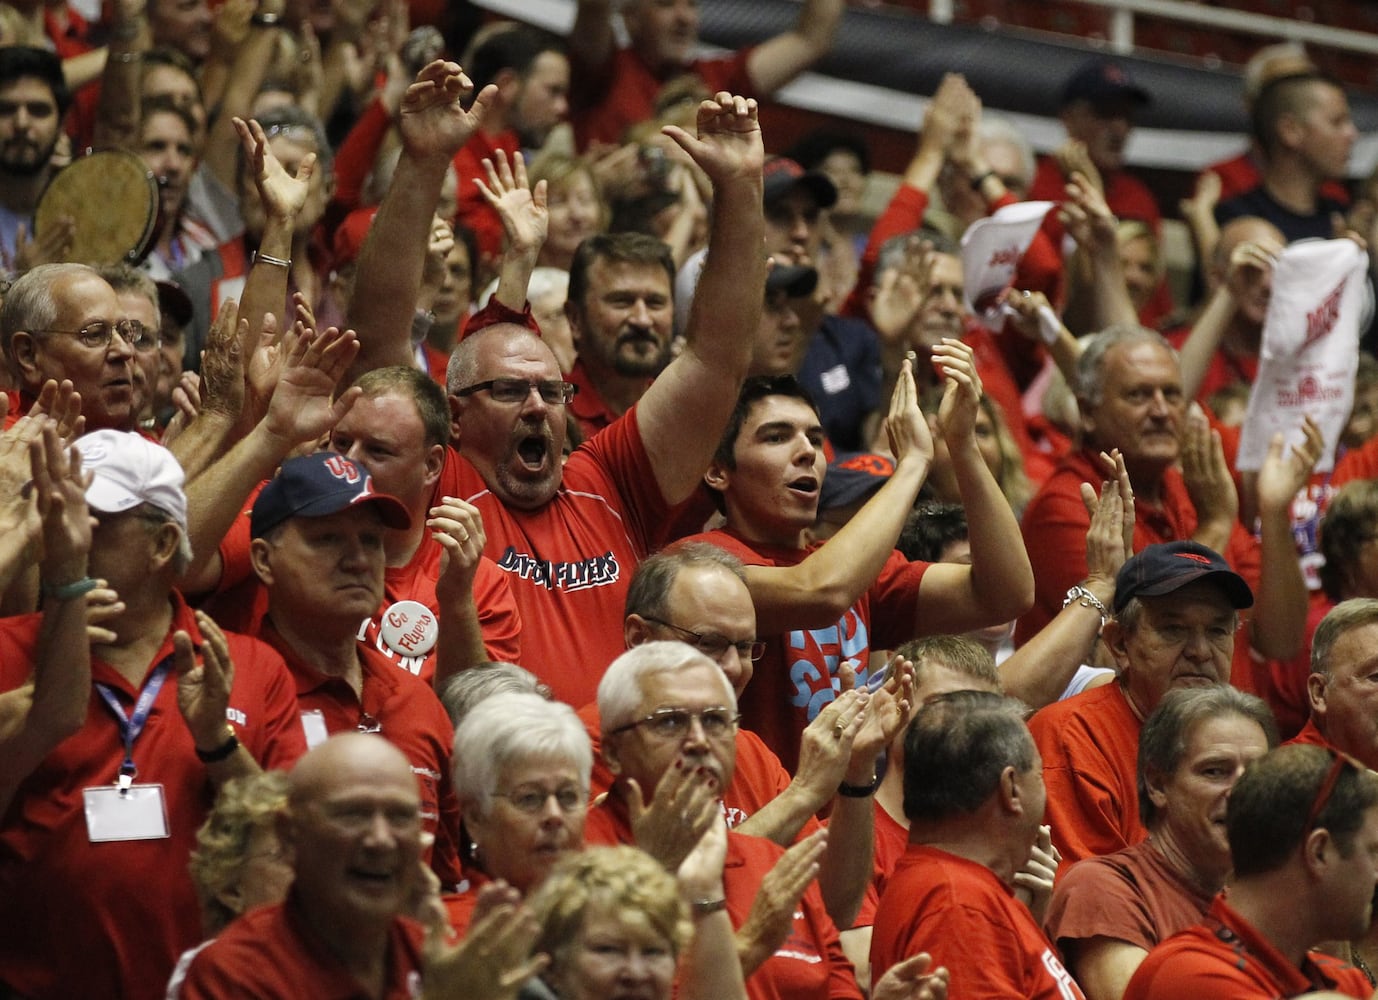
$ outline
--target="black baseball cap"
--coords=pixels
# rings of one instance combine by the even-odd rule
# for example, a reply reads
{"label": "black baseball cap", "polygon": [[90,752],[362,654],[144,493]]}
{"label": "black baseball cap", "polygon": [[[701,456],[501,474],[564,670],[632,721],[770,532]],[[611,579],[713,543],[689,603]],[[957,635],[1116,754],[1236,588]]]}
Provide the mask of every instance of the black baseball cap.
{"label": "black baseball cap", "polygon": [[1164,596],[1198,580],[1207,580],[1218,585],[1235,609],[1252,607],[1255,597],[1245,580],[1232,570],[1223,557],[1213,550],[1197,542],[1187,540],[1150,545],[1126,561],[1117,575],[1113,610],[1118,614],[1132,598]]}
{"label": "black baseball cap", "polygon": [[1078,100],[1086,100],[1096,107],[1119,104],[1131,104],[1143,109],[1151,105],[1152,99],[1148,91],[1135,83],[1124,65],[1113,60],[1102,58],[1097,58],[1082,64],[1072,75],[1065,85],[1060,106],[1064,107]]}
{"label": "black baseball cap", "polygon": [[778,156],[769,158],[765,163],[763,169],[764,194],[763,201],[768,204],[782,197],[796,187],[801,187],[810,193],[820,208],[829,208],[836,203],[838,195],[836,187],[828,176],[818,171],[805,171],[795,160]]}

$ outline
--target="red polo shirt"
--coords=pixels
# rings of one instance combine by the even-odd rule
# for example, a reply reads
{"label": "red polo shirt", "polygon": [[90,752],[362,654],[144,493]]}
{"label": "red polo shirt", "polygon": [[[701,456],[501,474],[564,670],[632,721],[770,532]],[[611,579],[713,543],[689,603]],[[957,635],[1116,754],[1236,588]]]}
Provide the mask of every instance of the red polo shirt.
{"label": "red polo shirt", "polygon": [[[200,910],[186,866],[196,833],[213,801],[214,791],[177,704],[176,672],[167,676],[132,752],[139,784],[161,785],[170,836],[160,839],[91,843],[87,830],[83,789],[112,787],[125,752],[118,723],[93,684],[107,685],[129,716],[140,691],[106,663],[92,659],[92,686],[86,719],[80,730],[52,751],[20,787],[0,826],[0,981],[18,995],[31,998],[160,997],[180,953],[201,940]],[[226,633],[235,672],[226,715],[241,742],[263,768],[289,769],[304,751],[290,675],[277,652],[253,638]],[[18,688],[30,676],[42,615],[35,614],[0,620],[0,691]],[[190,609],[174,590],[172,623],[149,667],[172,655],[172,633],[184,629],[199,648],[203,641]]]}

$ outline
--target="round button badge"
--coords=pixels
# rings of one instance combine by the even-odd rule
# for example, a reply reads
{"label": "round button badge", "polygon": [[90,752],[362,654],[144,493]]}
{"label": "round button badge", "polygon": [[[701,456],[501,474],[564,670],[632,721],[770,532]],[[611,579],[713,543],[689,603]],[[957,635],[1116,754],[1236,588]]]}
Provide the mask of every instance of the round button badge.
{"label": "round button badge", "polygon": [[382,615],[380,634],[385,644],[395,653],[405,656],[424,656],[433,649],[437,641],[439,628],[436,616],[427,606],[415,600],[404,600],[395,603],[386,609]]}

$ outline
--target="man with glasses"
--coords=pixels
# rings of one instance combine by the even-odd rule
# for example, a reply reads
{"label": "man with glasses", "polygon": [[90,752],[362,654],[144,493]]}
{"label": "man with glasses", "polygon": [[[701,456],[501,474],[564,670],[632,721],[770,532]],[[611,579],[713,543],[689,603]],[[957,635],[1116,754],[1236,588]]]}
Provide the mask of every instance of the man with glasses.
{"label": "man with glasses", "polygon": [[1119,680],[1046,707],[1035,714],[1029,724],[1043,759],[1048,792],[1047,814],[1053,841],[1066,864],[1130,847],[1147,837],[1138,804],[1136,759],[1142,723],[1171,689],[1229,683],[1240,609],[1253,606],[1253,594],[1246,583],[1218,553],[1190,540],[1152,544],[1126,561],[1117,575],[1112,617],[1104,623],[1101,636],[1115,661]]}
{"label": "man with glasses", "polygon": [[[93,475],[85,497],[95,521],[85,578],[47,582],[46,602],[106,594],[100,602],[108,611],[91,629],[91,688],[80,729],[49,753],[16,792],[0,831],[0,996],[36,997],[160,996],[179,954],[200,941],[200,910],[186,864],[216,785],[263,768],[289,768],[304,751],[289,675],[280,656],[258,640],[221,631],[208,616],[190,609],[173,584],[190,558],[182,470],[169,451],[133,433],[103,429],[77,439],[83,468]],[[5,619],[0,634],[5,688],[18,672],[20,685],[40,641],[36,615]]]}
{"label": "man with glasses", "polygon": [[[635,844],[674,872],[712,823],[723,821],[717,801],[734,780],[738,715],[735,693],[719,665],[680,641],[652,641],[624,653],[609,666],[597,688],[603,759],[617,779],[605,800],[589,811],[584,838],[589,845]],[[739,935],[739,952],[750,998],[827,996],[840,1000],[861,995],[817,886],[810,880],[785,927],[766,931],[764,914],[780,904],[761,885],[775,865],[802,861],[805,869],[820,856],[826,834],[817,832],[792,850],[783,862],[784,848],[768,840],[730,829],[724,877],[725,900],[694,902],[697,913],[726,909]]]}
{"label": "man with glasses", "polygon": [[1291,742],[1318,745],[1349,755],[1371,769],[1378,768],[1378,661],[1374,658],[1378,645],[1378,599],[1354,598],[1340,603],[1330,610],[1317,626],[1311,646],[1311,670],[1306,683],[1311,714],[1306,725]]}
{"label": "man with glasses", "polygon": [[[829,913],[838,927],[848,927],[860,907],[870,873],[874,826],[869,790],[881,753],[906,716],[912,685],[906,663],[896,665],[892,687],[878,694],[862,691],[842,696],[818,715],[802,736],[798,764],[793,778],[758,735],[739,727],[734,737],[736,762],[732,778],[720,795],[729,826],[787,847],[821,828],[815,816],[828,810],[831,847],[820,862],[819,885]],[[767,644],[755,638],[755,615],[741,560],[715,545],[688,541],[650,557],[639,566],[628,591],[624,633],[629,649],[658,640],[680,640],[714,661],[740,698]],[[601,760],[596,760],[592,782],[595,794],[609,789],[614,777]],[[597,752],[600,737],[595,705],[582,710]],[[865,727],[867,713],[875,720]]]}
{"label": "man with glasses", "polygon": [[29,410],[47,380],[70,380],[81,399],[86,430],[135,430],[145,397],[147,380],[141,358],[156,372],[159,342],[157,328],[126,317],[115,290],[90,266],[66,263],[41,265],[25,273],[14,283],[0,308],[0,340],[6,364],[18,388],[18,398],[11,397],[9,424]]}
{"label": "man with glasses", "polygon": [[[618,627],[630,571],[662,541],[673,507],[692,495],[727,417],[748,364],[765,281],[761,195],[763,150],[754,102],[723,93],[699,106],[695,133],[669,127],[669,134],[711,179],[714,191],[710,245],[684,352],[669,364],[632,409],[592,441],[564,457],[570,393],[552,349],[527,327],[502,322],[471,333],[455,347],[447,371],[452,448],[435,495],[469,501],[479,510],[486,536],[486,551],[507,574],[523,621],[522,662],[550,685],[557,698],[577,707],[593,700],[597,678],[622,647]],[[359,256],[359,271],[370,276],[368,295],[360,284],[348,311],[361,346],[352,371],[414,362],[408,335],[423,271],[425,245],[416,234],[429,231],[439,191],[452,157],[481,123],[495,91],[490,85],[464,107],[468,81],[456,64],[436,61],[422,70],[403,101],[399,122],[402,150],[393,180]]]}
{"label": "man with glasses", "polygon": [[1127,985],[1125,1000],[1165,1000],[1186,997],[1291,997],[1323,990],[1358,998],[1369,998],[1374,987],[1362,972],[1314,949],[1326,942],[1355,940],[1369,931],[1378,876],[1378,777],[1344,756],[1315,746],[1289,745],[1277,749],[1248,766],[1229,795],[1226,823],[1233,873],[1227,893],[1216,896],[1202,922],[1171,937],[1150,952]]}
{"label": "man with glasses", "polygon": [[328,451],[288,460],[255,500],[251,517],[253,570],[267,591],[268,614],[258,634],[285,659],[295,687],[301,730],[310,749],[335,733],[353,731],[380,733],[408,758],[420,790],[425,830],[436,834],[436,850],[430,862],[446,886],[460,880],[456,841],[459,812],[449,779],[452,730],[449,719],[429,683],[405,670],[400,670],[380,651],[356,639],[360,623],[375,614],[384,595],[385,530],[408,528],[411,516],[399,499],[375,491],[371,475],[348,458]]}

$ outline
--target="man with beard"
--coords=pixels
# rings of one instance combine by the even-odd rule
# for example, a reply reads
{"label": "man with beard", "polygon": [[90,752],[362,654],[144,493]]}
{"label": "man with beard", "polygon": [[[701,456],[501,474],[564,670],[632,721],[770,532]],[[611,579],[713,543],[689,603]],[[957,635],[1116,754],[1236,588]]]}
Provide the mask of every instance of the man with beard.
{"label": "man with beard", "polygon": [[17,233],[21,224],[31,237],[33,233],[33,215],[40,197],[54,172],[50,161],[72,99],[64,81],[60,60],[53,54],[40,49],[23,47],[2,47],[0,51],[0,255],[8,269],[14,265]]}
{"label": "man with beard", "polygon": [[[468,333],[451,355],[447,376],[452,446],[435,493],[472,502],[483,520],[487,552],[507,574],[523,621],[522,658],[563,701],[582,706],[592,700],[601,669],[621,651],[620,621],[631,569],[659,545],[670,511],[693,493],[729,415],[748,365],[765,283],[761,197],[763,150],[754,101],[722,93],[698,106],[696,134],[672,126],[665,129],[714,183],[713,226],[684,351],[671,362],[631,410],[564,460],[568,406],[577,389],[563,378],[554,352],[527,326],[503,322]],[[440,186],[454,155],[481,121],[496,89],[490,84],[466,108],[460,99],[470,84],[456,64],[437,61],[422,70],[403,101],[399,127],[404,147],[391,185],[359,256],[359,282],[349,315],[361,342],[353,370],[411,363],[410,324],[423,269],[425,245],[416,235],[429,231]]]}
{"label": "man with beard", "polygon": [[481,161],[488,158],[496,163],[499,149],[510,158],[519,151],[541,149],[552,129],[567,118],[570,68],[561,40],[537,29],[512,23],[495,30],[475,49],[466,69],[478,91],[490,83],[496,86],[495,98],[482,122],[453,160],[458,183],[458,220],[475,232],[482,256],[496,259],[503,249],[503,227],[497,212],[490,206],[474,179],[488,180]]}
{"label": "man with beard", "polygon": [[668,246],[653,237],[638,233],[625,232],[592,236],[581,243],[571,264],[569,290],[565,308],[578,356],[570,373],[570,381],[579,388],[570,408],[586,441],[629,410],[668,362],[672,329],[674,264]]}

